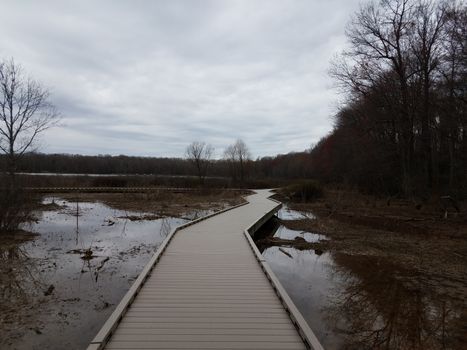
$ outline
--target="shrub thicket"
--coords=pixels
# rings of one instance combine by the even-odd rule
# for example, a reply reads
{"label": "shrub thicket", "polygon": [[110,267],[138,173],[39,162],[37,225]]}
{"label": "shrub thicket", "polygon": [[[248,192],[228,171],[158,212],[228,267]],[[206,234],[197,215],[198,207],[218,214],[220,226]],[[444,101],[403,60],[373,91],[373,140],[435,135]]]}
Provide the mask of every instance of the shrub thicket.
{"label": "shrub thicket", "polygon": [[283,189],[283,194],[291,200],[296,201],[309,202],[321,198],[323,195],[323,189],[321,185],[317,181],[311,180],[304,181],[294,184],[288,186]]}

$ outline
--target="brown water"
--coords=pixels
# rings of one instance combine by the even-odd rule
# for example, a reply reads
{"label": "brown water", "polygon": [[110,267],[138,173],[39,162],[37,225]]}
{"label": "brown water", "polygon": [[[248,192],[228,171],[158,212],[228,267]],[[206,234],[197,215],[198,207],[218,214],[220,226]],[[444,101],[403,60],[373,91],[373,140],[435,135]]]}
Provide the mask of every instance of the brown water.
{"label": "brown water", "polygon": [[[38,221],[29,228],[39,234],[35,239],[23,244],[0,249],[1,278],[0,283],[0,349],[82,349],[86,347],[116,306],[156,249],[172,228],[198,216],[206,215],[209,211],[184,213],[184,219],[169,217],[153,220],[143,220],[131,221],[123,217],[138,216],[145,214],[116,210],[100,203],[75,203],[59,199],[45,198],[45,203],[54,202],[61,207],[41,213]],[[88,260],[81,259],[90,248],[93,257]]]}
{"label": "brown water", "polygon": [[[465,349],[467,330],[467,301],[464,293],[439,293],[428,276],[418,275],[395,262],[389,262],[384,257],[347,255],[316,252],[312,250],[298,250],[290,246],[266,248],[262,253],[313,331],[326,349]],[[279,224],[268,234],[287,239],[302,237],[311,242],[327,239],[323,236],[309,232],[293,231]],[[286,212],[282,210],[277,215],[282,218],[296,219],[303,215],[285,208]],[[443,283],[450,284],[447,278]]]}

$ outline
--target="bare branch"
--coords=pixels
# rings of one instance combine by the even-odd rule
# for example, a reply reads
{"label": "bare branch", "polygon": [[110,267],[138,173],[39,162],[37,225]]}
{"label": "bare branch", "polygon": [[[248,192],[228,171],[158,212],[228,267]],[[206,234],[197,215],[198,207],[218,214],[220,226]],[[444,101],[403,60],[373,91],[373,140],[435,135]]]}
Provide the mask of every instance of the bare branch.
{"label": "bare branch", "polygon": [[200,181],[203,185],[214,151],[214,148],[210,145],[203,142],[199,142],[196,141],[187,146],[186,152],[186,157],[193,163],[196,168]]}
{"label": "bare branch", "polygon": [[26,152],[30,150],[38,136],[43,132],[57,123],[59,119],[59,114],[56,109],[49,101],[49,92],[40,83],[25,76],[20,65],[15,64],[14,60],[4,61],[0,63],[0,150],[7,155],[9,162],[9,171],[14,173],[17,160]]}

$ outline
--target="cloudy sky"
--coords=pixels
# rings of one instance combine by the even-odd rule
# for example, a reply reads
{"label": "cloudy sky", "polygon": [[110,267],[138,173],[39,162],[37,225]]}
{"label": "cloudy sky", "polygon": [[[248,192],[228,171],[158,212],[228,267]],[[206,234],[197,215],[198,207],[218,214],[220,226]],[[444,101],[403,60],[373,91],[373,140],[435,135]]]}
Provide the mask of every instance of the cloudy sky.
{"label": "cloudy sky", "polygon": [[0,0],[0,58],[13,58],[32,76],[50,89],[53,102],[62,114],[61,126],[48,131],[41,138],[41,151],[66,153],[163,156],[183,156],[187,143],[196,140],[212,143],[219,157],[227,145],[240,138],[246,142],[254,157],[304,150],[330,131],[336,106],[337,94],[327,73],[330,58],[345,46],[344,30],[349,17],[358,7],[358,0],[250,0],[84,1],[71,1]]}

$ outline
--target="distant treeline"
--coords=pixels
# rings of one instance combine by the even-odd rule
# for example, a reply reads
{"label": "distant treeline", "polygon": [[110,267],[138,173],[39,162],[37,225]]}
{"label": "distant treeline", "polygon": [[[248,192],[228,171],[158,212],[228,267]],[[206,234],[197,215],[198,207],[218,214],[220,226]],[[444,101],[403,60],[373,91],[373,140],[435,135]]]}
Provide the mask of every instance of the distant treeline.
{"label": "distant treeline", "polygon": [[325,181],[344,182],[377,193],[391,193],[427,197],[434,194],[451,194],[465,197],[467,193],[467,10],[461,1],[382,0],[365,5],[354,15],[347,29],[349,49],[334,60],[331,72],[344,90],[347,97],[346,104],[336,116],[334,131],[318,143],[311,153],[312,175]]}
{"label": "distant treeline", "polygon": [[[22,157],[17,167],[17,172],[38,173],[98,174],[130,174],[176,176],[197,176],[196,169],[188,159],[176,158],[136,157],[122,155],[118,156],[103,155],[93,156],[61,154],[28,153]],[[306,178],[311,175],[310,152],[299,152],[271,157],[265,157],[247,161],[246,168],[246,179],[297,179]],[[207,177],[231,177],[231,170],[227,160],[211,160],[207,173]],[[5,157],[0,155],[0,164],[5,166]]]}

